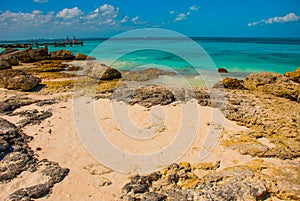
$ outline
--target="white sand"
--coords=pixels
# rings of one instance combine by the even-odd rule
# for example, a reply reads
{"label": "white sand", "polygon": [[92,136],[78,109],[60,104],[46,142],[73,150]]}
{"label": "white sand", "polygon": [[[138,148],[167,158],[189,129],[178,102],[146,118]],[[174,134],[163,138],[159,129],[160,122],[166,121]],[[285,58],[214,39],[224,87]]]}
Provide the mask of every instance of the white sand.
{"label": "white sand", "polygon": [[[36,151],[40,159],[46,158],[59,163],[61,167],[69,168],[70,172],[66,178],[61,182],[55,185],[53,192],[40,200],[115,200],[121,194],[121,189],[129,180],[130,174],[126,174],[115,171],[103,166],[92,157],[83,146],[75,128],[73,112],[72,111],[72,99],[65,102],[61,102],[57,104],[43,107],[44,110],[52,108],[53,116],[43,121],[40,125],[28,126],[23,131],[29,135],[34,136],[34,140],[29,144],[34,151],[38,147],[42,147],[42,151]],[[147,109],[138,105],[128,107],[128,113],[131,120],[139,132],[148,136],[149,140],[137,140],[126,136],[126,129],[122,128],[120,120],[124,117],[120,116],[118,105],[114,105],[110,100],[98,100],[95,103],[97,121],[105,136],[109,141],[120,149],[136,154],[145,154],[159,150],[171,143],[182,124],[182,109],[180,104],[173,104],[166,106],[158,106]],[[210,155],[200,161],[199,154],[211,124],[211,114],[214,109],[197,105],[199,116],[199,125],[194,125],[197,131],[195,139],[192,145],[186,153],[181,155],[178,161],[187,161],[193,163],[204,161],[209,161],[213,162],[221,160],[221,168],[249,161],[251,158],[247,156],[242,156],[236,152],[219,145],[215,146]],[[8,184],[1,184],[0,188],[2,192],[12,192],[16,189],[34,184],[41,179],[39,175],[32,175],[30,179],[25,181],[26,172]],[[237,125],[233,122],[225,119],[224,129],[234,132],[247,129]],[[15,124],[18,120],[18,118],[4,116]],[[22,110],[35,108],[36,106],[32,105],[21,108]],[[221,113],[217,112],[218,117],[224,117]],[[206,142],[206,149],[211,149]],[[112,182],[110,186],[104,184]],[[215,127],[222,127],[222,124]],[[155,133],[154,137],[149,136]],[[152,122],[150,117],[152,114]]]}

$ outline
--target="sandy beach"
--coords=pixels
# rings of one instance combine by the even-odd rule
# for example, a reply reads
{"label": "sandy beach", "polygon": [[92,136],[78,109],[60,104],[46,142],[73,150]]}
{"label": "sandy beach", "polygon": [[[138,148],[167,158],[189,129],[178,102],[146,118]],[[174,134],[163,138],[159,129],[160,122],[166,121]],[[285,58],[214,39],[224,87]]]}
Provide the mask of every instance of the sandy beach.
{"label": "sandy beach", "polygon": [[[205,88],[192,88],[193,94],[187,89],[171,88],[159,86],[144,86],[134,89],[118,84],[121,79],[136,82],[137,74],[125,74],[104,65],[93,63],[87,64],[93,67],[87,74],[89,78],[104,73],[108,77],[104,80],[97,80],[92,97],[78,103],[78,77],[65,70],[69,65],[53,59],[49,61],[22,64],[0,72],[9,73],[11,77],[3,80],[3,87],[11,89],[1,89],[1,157],[0,166],[1,170],[0,199],[7,200],[167,200],[299,200],[300,185],[299,180],[299,125],[300,117],[299,94],[299,85],[290,74],[283,75],[269,73],[251,74],[243,81],[227,78],[222,81],[222,88],[217,84],[210,94]],[[159,70],[141,71],[147,75],[146,80],[157,79],[166,73]],[[120,152],[111,152],[102,141],[97,141],[100,130],[101,137]],[[20,89],[13,82],[17,78],[27,77]],[[35,90],[23,89],[24,85]],[[24,75],[13,75],[22,71]],[[117,95],[116,88],[121,90]]]}

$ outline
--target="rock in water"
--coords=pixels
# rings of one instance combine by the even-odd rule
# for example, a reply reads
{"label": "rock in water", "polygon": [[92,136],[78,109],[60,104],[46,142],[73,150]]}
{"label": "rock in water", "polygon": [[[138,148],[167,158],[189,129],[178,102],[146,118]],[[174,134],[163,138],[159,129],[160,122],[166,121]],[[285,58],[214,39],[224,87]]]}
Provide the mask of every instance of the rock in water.
{"label": "rock in water", "polygon": [[11,65],[6,61],[0,61],[0,70],[5,69],[10,69],[11,67]]}
{"label": "rock in water", "polygon": [[87,76],[97,80],[110,80],[114,79],[121,78],[122,75],[121,74],[118,70],[97,62],[88,62],[84,68],[83,70],[83,74],[87,75]]}
{"label": "rock in water", "polygon": [[11,47],[7,47],[4,51],[0,53],[0,57],[2,55],[8,54],[15,51],[19,51],[16,49]]}
{"label": "rock in water", "polygon": [[289,99],[293,101],[298,101],[299,103],[300,91],[300,86],[299,84],[292,81],[288,78],[283,75],[274,73],[267,72],[263,72],[258,74],[254,73],[253,73],[249,75],[245,78],[244,83],[245,87],[253,91],[261,91],[265,93],[275,95],[275,96]]}
{"label": "rock in water", "polygon": [[290,79],[295,82],[300,83],[300,68],[296,69],[295,71],[291,72],[286,72],[284,75]]}
{"label": "rock in water", "polygon": [[50,59],[55,60],[71,60],[75,59],[75,57],[71,51],[65,50],[60,50],[56,51],[50,52]]}
{"label": "rock in water", "polygon": [[32,76],[32,75],[20,70],[16,70],[11,69],[7,70],[4,70],[0,71],[0,87],[3,88],[15,90],[24,91],[29,91],[33,89],[39,84],[41,80],[39,78]]}
{"label": "rock in water", "polygon": [[89,56],[82,54],[78,52],[75,57],[75,60],[96,60],[96,58],[94,57]]}
{"label": "rock in water", "polygon": [[227,69],[223,68],[218,68],[218,73],[228,73]]}

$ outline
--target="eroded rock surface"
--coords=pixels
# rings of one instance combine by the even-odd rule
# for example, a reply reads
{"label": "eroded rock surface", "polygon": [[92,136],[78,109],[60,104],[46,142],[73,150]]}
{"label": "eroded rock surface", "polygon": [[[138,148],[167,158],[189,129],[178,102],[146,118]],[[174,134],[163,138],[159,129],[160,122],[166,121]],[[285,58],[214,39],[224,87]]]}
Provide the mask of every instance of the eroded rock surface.
{"label": "eroded rock surface", "polygon": [[2,118],[0,118],[0,144],[2,148],[1,150],[0,167],[0,183],[5,183],[11,180],[16,179],[16,177],[25,171],[32,173],[36,173],[41,175],[41,177],[47,177],[47,180],[43,183],[25,188],[15,189],[15,191],[7,195],[2,195],[6,197],[6,200],[30,200],[33,198],[38,198],[45,195],[50,192],[52,187],[57,183],[63,180],[66,175],[68,174],[69,170],[65,168],[61,168],[57,163],[51,162],[45,159],[40,161],[38,160],[31,149],[28,145],[28,142],[32,139],[20,130],[13,124]]}
{"label": "eroded rock surface", "polygon": [[[277,198],[287,200],[296,200],[300,199],[299,193],[300,191],[300,184],[297,180],[297,167],[278,168],[266,163],[261,160],[255,160],[245,164],[227,168],[222,170],[214,169],[204,169],[208,164],[198,164],[195,166],[186,162],[177,164],[175,163],[160,171],[145,176],[137,175],[131,178],[131,181],[123,187],[121,200],[127,201],[148,200],[158,201],[173,200],[183,200],[190,201],[199,200],[208,201],[251,200],[264,200],[268,198]],[[198,171],[202,171],[204,176],[197,176]],[[278,176],[278,171],[284,171]],[[290,188],[292,184],[293,188]]]}
{"label": "eroded rock surface", "polygon": [[39,78],[32,76],[32,75],[21,70],[17,70],[9,69],[7,70],[1,70],[0,73],[0,87],[3,88],[14,90],[25,91],[29,91],[35,88],[41,81]]}
{"label": "eroded rock surface", "polygon": [[300,101],[299,96],[300,98],[300,84],[295,82],[291,80],[287,77],[286,76],[274,73],[267,72],[257,73],[253,73],[249,75],[245,78],[244,83],[245,87],[251,90],[256,91],[261,91],[265,93],[275,95],[273,96],[281,97],[289,99],[293,101],[299,102]]}

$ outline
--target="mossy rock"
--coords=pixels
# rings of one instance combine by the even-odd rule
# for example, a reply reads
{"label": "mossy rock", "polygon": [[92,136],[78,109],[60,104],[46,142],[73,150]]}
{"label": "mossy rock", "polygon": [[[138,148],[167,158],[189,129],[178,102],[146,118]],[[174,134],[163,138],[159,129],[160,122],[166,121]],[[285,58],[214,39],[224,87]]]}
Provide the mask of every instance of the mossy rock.
{"label": "mossy rock", "polygon": [[46,60],[44,61],[35,63],[36,67],[34,67],[26,68],[27,71],[34,72],[57,72],[66,70],[69,66],[68,64],[64,64],[60,61],[56,61]]}
{"label": "mossy rock", "polygon": [[44,89],[43,87],[42,91],[62,92],[67,92],[73,90],[74,88],[75,81],[73,80],[64,80],[62,81],[42,81],[42,83],[40,83],[44,85]]}

